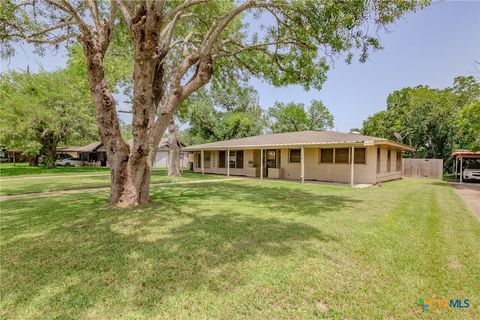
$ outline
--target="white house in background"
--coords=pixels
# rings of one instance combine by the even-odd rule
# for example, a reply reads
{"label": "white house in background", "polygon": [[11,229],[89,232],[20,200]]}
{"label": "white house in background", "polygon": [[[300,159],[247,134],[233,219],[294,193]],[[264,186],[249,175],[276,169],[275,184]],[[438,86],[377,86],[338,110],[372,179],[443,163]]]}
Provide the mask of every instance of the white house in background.
{"label": "white house in background", "polygon": [[[156,168],[164,168],[168,167],[169,155],[169,149],[168,138],[162,138],[159,144],[154,162],[153,167]],[[182,150],[180,153],[180,167],[184,167],[188,166],[188,156],[189,152],[182,151],[185,146],[184,144],[180,143],[180,148],[181,146]]]}
{"label": "white house in background", "polygon": [[329,181],[356,184],[370,184],[402,178],[402,152],[415,150],[409,146],[381,138],[352,133],[345,133],[330,131],[303,131],[296,132],[262,135],[232,140],[195,145],[184,148],[183,151],[193,152],[193,172],[239,175],[264,178],[279,178],[301,180]]}

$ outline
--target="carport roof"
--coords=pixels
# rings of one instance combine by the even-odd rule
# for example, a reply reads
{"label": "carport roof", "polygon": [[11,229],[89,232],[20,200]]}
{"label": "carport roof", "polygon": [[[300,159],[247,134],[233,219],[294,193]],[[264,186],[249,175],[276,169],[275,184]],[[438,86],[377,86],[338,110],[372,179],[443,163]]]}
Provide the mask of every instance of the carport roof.
{"label": "carport roof", "polygon": [[452,155],[453,158],[480,158],[480,151],[473,152],[465,150],[457,150],[459,151],[455,151]]}
{"label": "carport roof", "polygon": [[394,142],[387,139],[369,136],[353,133],[345,133],[333,131],[311,131],[302,131],[285,133],[269,134],[255,136],[238,139],[228,140],[209,143],[190,146],[182,149],[186,151],[213,150],[232,149],[247,149],[273,147],[298,147],[302,146],[329,145],[336,145],[340,144],[347,145],[386,145],[409,151],[413,151],[415,149],[403,144]]}

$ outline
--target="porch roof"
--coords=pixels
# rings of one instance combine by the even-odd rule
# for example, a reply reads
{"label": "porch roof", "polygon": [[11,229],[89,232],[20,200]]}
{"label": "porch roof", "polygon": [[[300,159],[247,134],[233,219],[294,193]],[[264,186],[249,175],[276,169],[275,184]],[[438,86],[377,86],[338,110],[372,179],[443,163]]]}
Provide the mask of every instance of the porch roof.
{"label": "porch roof", "polygon": [[230,140],[221,141],[203,144],[195,145],[183,148],[184,151],[215,150],[236,149],[248,149],[274,147],[292,147],[329,145],[352,145],[357,146],[380,145],[385,145],[408,151],[414,151],[412,147],[399,143],[394,142],[387,139],[362,135],[354,133],[345,133],[333,131],[299,131],[286,133],[268,134]]}

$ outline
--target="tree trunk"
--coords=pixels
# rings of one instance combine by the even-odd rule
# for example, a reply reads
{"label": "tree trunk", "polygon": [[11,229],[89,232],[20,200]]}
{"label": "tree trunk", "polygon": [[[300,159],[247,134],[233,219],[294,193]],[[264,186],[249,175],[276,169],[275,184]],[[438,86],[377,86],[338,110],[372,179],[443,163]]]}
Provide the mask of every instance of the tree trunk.
{"label": "tree trunk", "polygon": [[168,176],[181,176],[180,167],[180,144],[177,137],[175,124],[172,116],[172,118],[168,127],[169,134],[168,138],[169,150]]}
{"label": "tree trunk", "polygon": [[[168,125],[170,120],[179,104],[183,101],[192,93],[208,82],[213,72],[211,55],[190,54],[184,61],[172,77],[172,86],[167,96],[164,92],[164,74],[163,59],[167,53],[166,48],[158,48],[158,31],[163,21],[158,16],[151,19],[143,19],[146,9],[139,5],[129,27],[131,32],[135,50],[134,59],[132,113],[132,131],[133,137],[131,145],[127,145],[121,135],[115,102],[105,77],[103,60],[109,41],[100,41],[111,37],[108,33],[104,35],[100,34],[99,42],[83,38],[81,42],[87,61],[90,90],[95,102],[99,133],[106,150],[111,172],[111,184],[110,201],[111,205],[122,207],[133,206],[149,202],[149,186],[152,166],[160,140]],[[182,87],[182,79],[197,61],[198,66],[190,80]]]}
{"label": "tree trunk", "polygon": [[37,155],[33,155],[28,158],[29,162],[29,166],[38,166],[38,157]]}
{"label": "tree trunk", "polygon": [[56,152],[56,145],[54,144],[44,145],[45,161],[45,167],[48,168],[55,168]]}
{"label": "tree trunk", "polygon": [[96,115],[99,134],[106,149],[108,161],[111,171],[110,204],[114,206],[123,207],[131,206],[139,204],[139,195],[137,191],[137,187],[139,183],[132,178],[129,162],[130,158],[130,148],[125,142],[122,137],[116,110],[115,101],[105,78],[102,53],[94,48],[94,44],[87,42],[83,43],[88,67],[88,75],[90,91],[93,97],[96,108]]}

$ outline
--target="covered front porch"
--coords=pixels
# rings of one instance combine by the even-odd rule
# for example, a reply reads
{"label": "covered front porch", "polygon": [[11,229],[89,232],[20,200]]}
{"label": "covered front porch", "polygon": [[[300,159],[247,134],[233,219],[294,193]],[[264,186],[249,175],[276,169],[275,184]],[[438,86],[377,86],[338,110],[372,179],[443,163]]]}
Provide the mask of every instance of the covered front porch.
{"label": "covered front porch", "polygon": [[[193,168],[194,172],[204,173],[224,174],[228,176],[238,176],[257,177],[261,180],[266,179],[277,179],[300,180],[303,184],[306,180],[317,181],[324,181],[348,183],[352,186],[357,183],[375,183],[370,179],[366,178],[368,168],[366,164],[367,148],[360,145],[336,146],[299,146],[276,148],[269,147],[265,148],[251,149],[201,150],[193,153]],[[375,176],[375,168],[370,170]],[[376,151],[372,150],[372,155]],[[359,175],[355,175],[358,170]]]}

